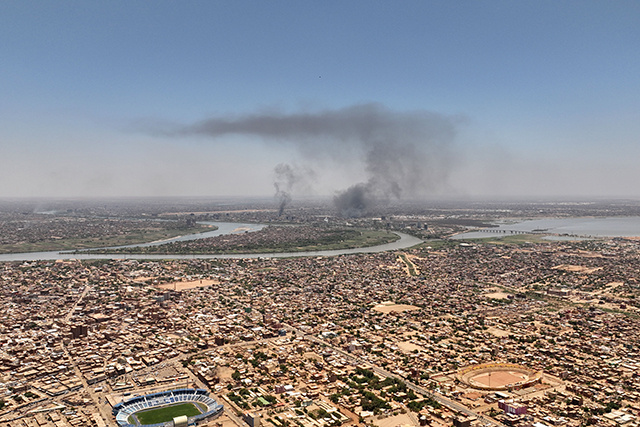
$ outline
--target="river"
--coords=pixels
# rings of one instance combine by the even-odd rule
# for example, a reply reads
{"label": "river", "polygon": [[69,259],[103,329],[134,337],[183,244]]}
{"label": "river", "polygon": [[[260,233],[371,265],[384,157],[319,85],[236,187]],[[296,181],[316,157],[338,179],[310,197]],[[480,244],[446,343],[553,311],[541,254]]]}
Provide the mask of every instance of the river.
{"label": "river", "polygon": [[635,216],[631,217],[597,217],[551,218],[533,219],[517,221],[509,221],[497,222],[498,227],[485,230],[471,231],[450,237],[454,239],[497,238],[517,233],[532,233],[548,235],[544,238],[555,240],[573,238],[578,239],[608,237],[631,237],[640,236],[640,217]]}
{"label": "river", "polygon": [[[394,242],[375,246],[349,249],[300,252],[244,254],[177,255],[164,254],[160,255],[142,254],[97,254],[73,253],[54,251],[4,254],[0,254],[0,262],[11,261],[67,260],[72,259],[84,260],[93,259],[229,259],[252,258],[277,258],[300,257],[334,256],[347,254],[374,253],[404,249],[420,244],[422,240],[404,233],[393,232],[401,238]],[[207,232],[181,236],[165,240],[134,245],[121,246],[121,247],[152,246],[177,241],[193,240],[221,235],[258,231],[267,226],[262,224],[235,223],[229,222],[207,222],[203,223],[218,226],[217,230]]]}

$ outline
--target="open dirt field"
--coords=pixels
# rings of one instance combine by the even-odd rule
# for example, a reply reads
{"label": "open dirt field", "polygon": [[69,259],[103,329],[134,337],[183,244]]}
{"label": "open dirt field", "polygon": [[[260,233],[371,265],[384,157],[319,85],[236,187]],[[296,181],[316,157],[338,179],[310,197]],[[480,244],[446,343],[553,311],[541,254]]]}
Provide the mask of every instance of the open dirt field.
{"label": "open dirt field", "polygon": [[391,302],[384,302],[373,307],[373,310],[383,313],[400,312],[416,310],[420,308],[412,305],[399,304],[395,304]]}
{"label": "open dirt field", "polygon": [[159,288],[164,289],[186,290],[195,288],[210,286],[214,284],[218,284],[218,281],[214,280],[202,279],[204,280],[188,281],[184,281],[168,283],[156,286]]}
{"label": "open dirt field", "polygon": [[386,418],[380,420],[376,419],[373,420],[373,424],[378,427],[392,427],[408,425],[409,426],[415,426],[420,425],[415,421],[415,416],[413,417],[409,414],[398,414],[400,415],[393,416]]}
{"label": "open dirt field", "polygon": [[324,359],[321,356],[314,352],[305,352],[304,355],[303,355],[305,359],[311,359],[319,362],[323,362]]}
{"label": "open dirt field", "polygon": [[230,379],[234,371],[233,369],[227,367],[221,366],[217,367],[217,372],[221,380],[222,379]]}
{"label": "open dirt field", "polygon": [[488,293],[484,295],[486,298],[495,299],[507,299],[509,295],[509,294],[502,292],[491,292],[493,293]]}
{"label": "open dirt field", "polygon": [[497,337],[504,337],[509,335],[510,333],[507,331],[494,327],[489,327],[486,331]]}
{"label": "open dirt field", "polygon": [[563,264],[552,267],[552,269],[562,270],[570,272],[575,272],[589,274],[602,269],[602,267],[589,268],[587,267],[575,265],[574,265]]}
{"label": "open dirt field", "polygon": [[424,348],[414,344],[409,341],[402,341],[404,342],[399,342],[398,341],[397,346],[403,350],[408,351],[410,352],[415,350],[424,351]]}
{"label": "open dirt field", "polygon": [[529,376],[521,372],[509,371],[494,371],[492,372],[484,372],[469,378],[469,383],[477,383],[485,387],[496,387],[494,388],[502,387],[527,380]]}

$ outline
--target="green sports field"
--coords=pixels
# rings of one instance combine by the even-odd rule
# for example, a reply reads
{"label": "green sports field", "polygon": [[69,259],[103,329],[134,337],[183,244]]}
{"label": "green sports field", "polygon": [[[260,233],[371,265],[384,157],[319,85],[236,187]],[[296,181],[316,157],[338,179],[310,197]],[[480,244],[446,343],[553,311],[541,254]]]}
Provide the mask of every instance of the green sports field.
{"label": "green sports field", "polygon": [[183,415],[185,415],[189,417],[201,414],[201,411],[192,403],[183,403],[175,405],[152,409],[145,411],[139,412],[135,414],[140,424],[152,424],[170,421],[174,418]]}

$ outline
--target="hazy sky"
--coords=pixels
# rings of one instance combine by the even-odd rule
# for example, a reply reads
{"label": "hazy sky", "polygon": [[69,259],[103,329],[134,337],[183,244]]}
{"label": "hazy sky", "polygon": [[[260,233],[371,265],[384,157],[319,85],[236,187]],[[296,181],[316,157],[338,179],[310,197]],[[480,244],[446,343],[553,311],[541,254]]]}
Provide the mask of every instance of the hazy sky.
{"label": "hazy sky", "polygon": [[277,180],[276,166],[284,164],[296,181],[278,184],[294,194],[332,195],[356,185],[375,186],[378,197],[448,196],[640,196],[640,2],[634,1],[311,1],[182,1],[36,2],[23,0],[0,2],[0,197],[47,196],[272,195]]}

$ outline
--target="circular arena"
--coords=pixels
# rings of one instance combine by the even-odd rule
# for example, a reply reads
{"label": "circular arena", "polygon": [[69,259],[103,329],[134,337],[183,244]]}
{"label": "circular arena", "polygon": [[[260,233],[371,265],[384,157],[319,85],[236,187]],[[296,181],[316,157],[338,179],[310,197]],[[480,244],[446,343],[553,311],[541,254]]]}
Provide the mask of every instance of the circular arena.
{"label": "circular arena", "polygon": [[456,377],[460,382],[472,388],[486,390],[508,390],[525,388],[541,381],[542,377],[542,371],[536,371],[522,365],[506,363],[485,363],[466,367],[461,369],[457,372]]}
{"label": "circular arena", "polygon": [[203,389],[191,389],[183,388],[134,397],[115,405],[112,411],[120,427],[174,427],[174,420],[180,420],[182,425],[184,419],[190,425],[200,420],[218,415],[223,411],[223,406],[210,397],[208,391]]}

